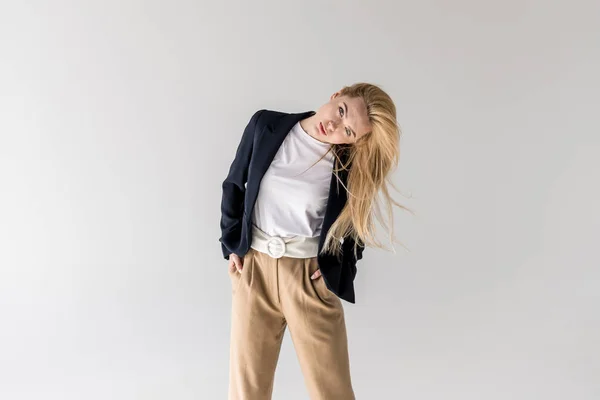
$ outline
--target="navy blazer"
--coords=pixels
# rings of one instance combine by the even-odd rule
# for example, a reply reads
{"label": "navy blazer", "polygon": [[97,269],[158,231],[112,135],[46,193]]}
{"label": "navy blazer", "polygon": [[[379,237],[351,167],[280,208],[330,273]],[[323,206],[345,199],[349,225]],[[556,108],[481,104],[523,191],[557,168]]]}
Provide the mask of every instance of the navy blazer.
{"label": "navy blazer", "polygon": [[[314,111],[293,114],[267,110],[259,110],[252,117],[245,129],[227,176],[222,185],[221,219],[220,223],[221,233],[220,241],[225,259],[229,259],[231,252],[243,257],[251,247],[252,215],[262,178],[273,160],[280,146],[291,129],[297,122],[315,114]],[[354,240],[350,237],[343,238],[341,258],[329,253],[321,254],[324,241],[330,227],[339,215],[347,200],[346,190],[337,180],[333,171],[329,194],[318,247],[318,264],[327,287],[339,297],[351,303],[355,303],[355,295],[353,283],[357,271],[356,264],[362,257],[364,246],[360,241],[354,256]],[[342,182],[346,185],[348,172],[341,169],[338,174]],[[347,151],[343,148],[339,155],[343,163],[348,160]]]}

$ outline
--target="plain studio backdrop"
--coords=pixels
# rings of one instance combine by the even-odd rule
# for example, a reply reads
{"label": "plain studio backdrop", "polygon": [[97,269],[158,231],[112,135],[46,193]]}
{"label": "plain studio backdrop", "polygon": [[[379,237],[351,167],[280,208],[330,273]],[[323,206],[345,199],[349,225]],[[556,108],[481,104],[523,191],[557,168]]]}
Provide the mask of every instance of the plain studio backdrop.
{"label": "plain studio backdrop", "polygon": [[[313,111],[344,85],[364,81],[380,84],[396,101],[402,133],[400,166],[391,178],[401,192],[394,197],[416,214],[395,210],[395,235],[410,251],[397,244],[395,252],[367,248],[356,279],[357,304],[345,303],[354,387],[358,399],[463,400],[600,399],[600,213],[599,32],[600,3],[593,1],[315,1],[85,1],[52,1],[2,1],[0,11],[0,396],[4,400],[160,400],[225,399],[227,395],[231,288],[219,241],[221,187],[245,126],[256,109],[266,108],[290,112]],[[286,333],[276,375],[274,399],[308,399],[290,336]]]}

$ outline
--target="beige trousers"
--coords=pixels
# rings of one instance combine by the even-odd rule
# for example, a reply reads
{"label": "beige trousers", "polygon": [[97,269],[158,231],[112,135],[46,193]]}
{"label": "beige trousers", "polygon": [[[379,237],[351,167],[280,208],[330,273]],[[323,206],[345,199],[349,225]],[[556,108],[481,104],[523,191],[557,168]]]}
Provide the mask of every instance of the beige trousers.
{"label": "beige trousers", "polygon": [[308,391],[312,400],[355,400],[351,382],[345,320],[341,301],[335,294],[328,290],[322,277],[311,281],[310,277],[318,268],[317,258],[294,258],[284,257],[277,259],[251,248],[244,258],[242,272],[230,272],[232,287],[232,303],[229,400],[271,400],[275,370],[285,329],[289,327],[293,344],[296,351]]}

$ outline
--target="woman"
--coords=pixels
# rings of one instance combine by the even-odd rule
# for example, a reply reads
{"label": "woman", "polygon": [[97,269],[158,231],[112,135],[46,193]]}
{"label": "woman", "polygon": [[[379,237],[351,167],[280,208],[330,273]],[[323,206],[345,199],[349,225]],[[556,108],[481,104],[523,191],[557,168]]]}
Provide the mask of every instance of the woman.
{"label": "woman", "polygon": [[393,101],[383,90],[373,84],[359,83],[335,92],[328,102],[315,111],[293,114],[264,110],[254,114],[245,130],[223,187],[221,227],[222,233],[220,240],[224,257],[229,260],[229,270],[232,282],[232,310],[229,399],[271,399],[275,369],[285,328],[289,329],[311,399],[340,400],[354,399],[351,381],[344,312],[340,298],[354,304],[355,299],[353,281],[365,246],[382,247],[373,236],[377,194],[381,193],[387,202],[388,216],[391,216],[391,204],[399,205],[389,197],[387,177],[398,162],[400,133]]}

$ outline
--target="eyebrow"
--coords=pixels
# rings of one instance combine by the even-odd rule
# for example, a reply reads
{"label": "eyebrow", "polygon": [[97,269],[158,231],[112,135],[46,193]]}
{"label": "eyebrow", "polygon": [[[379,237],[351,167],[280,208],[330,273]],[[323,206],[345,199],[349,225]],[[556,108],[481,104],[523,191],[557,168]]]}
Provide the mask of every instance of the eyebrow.
{"label": "eyebrow", "polygon": [[[343,104],[345,108],[345,115],[348,116],[348,108],[346,103],[344,101]],[[351,132],[354,136],[354,138],[356,138],[356,134],[353,130],[352,128],[349,128]]]}

